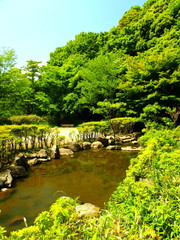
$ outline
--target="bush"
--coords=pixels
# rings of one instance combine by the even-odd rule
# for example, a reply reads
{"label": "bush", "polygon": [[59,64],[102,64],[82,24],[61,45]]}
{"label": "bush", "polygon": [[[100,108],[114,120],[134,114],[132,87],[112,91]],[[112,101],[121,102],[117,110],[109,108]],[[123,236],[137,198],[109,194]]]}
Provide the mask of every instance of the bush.
{"label": "bush", "polygon": [[145,125],[143,122],[139,122],[138,119],[129,117],[125,117],[121,118],[115,118],[110,120],[111,126],[112,129],[114,134],[127,134],[135,132],[141,132]]}
{"label": "bush", "polygon": [[83,131],[92,131],[97,132],[106,133],[110,130],[110,126],[109,121],[100,121],[98,122],[87,122],[79,125],[78,128]]}
{"label": "bush", "polygon": [[11,124],[15,124],[19,125],[24,124],[41,124],[45,123],[45,119],[39,116],[35,115],[20,115],[16,116],[13,116],[9,117],[9,122],[10,120]]}
{"label": "bush", "polygon": [[55,144],[59,145],[62,138],[59,134],[59,130],[55,128],[53,129],[47,125],[37,125],[23,124],[21,125],[6,125],[0,126],[0,164],[1,162],[5,164],[9,162],[11,162],[11,160],[17,152],[32,149],[37,149],[47,147],[49,147]]}
{"label": "bush", "polygon": [[92,139],[96,137],[100,134],[106,135],[110,130],[110,125],[109,121],[101,121],[99,122],[87,122],[79,125],[78,128],[78,129],[80,133],[80,139],[81,137],[84,141],[84,139],[89,139],[89,141],[92,137]]}
{"label": "bush", "polygon": [[128,239],[177,239],[180,233],[180,215],[178,211],[179,205],[179,193],[180,165],[178,160],[180,154],[179,145],[180,127],[174,130],[152,130],[147,132],[141,139],[141,143],[143,144],[144,148],[137,158],[131,160],[131,164],[124,182],[120,185],[112,196],[109,205],[109,209],[113,214],[115,219],[120,213],[121,223],[124,229],[123,234],[127,233]]}

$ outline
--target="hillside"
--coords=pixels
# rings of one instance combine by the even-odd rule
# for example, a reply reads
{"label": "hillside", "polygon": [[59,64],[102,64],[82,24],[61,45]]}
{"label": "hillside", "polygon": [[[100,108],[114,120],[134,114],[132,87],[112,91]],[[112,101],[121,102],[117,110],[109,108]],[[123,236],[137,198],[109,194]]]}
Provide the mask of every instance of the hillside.
{"label": "hillside", "polygon": [[[120,20],[117,26],[105,33],[81,33],[77,35],[74,41],[68,42],[66,46],[57,48],[50,56],[50,60],[42,76],[41,82],[49,83],[52,76],[46,74],[52,70],[58,74],[53,74],[53,80],[57,85],[61,85],[61,96],[60,105],[56,102],[55,104],[65,117],[66,113],[74,118],[77,114],[86,119],[91,118],[103,118],[110,114],[110,117],[125,116],[142,116],[142,118],[149,118],[158,122],[162,121],[162,117],[168,117],[174,120],[175,114],[178,110],[180,100],[179,95],[180,90],[179,77],[180,48],[179,9],[180,5],[179,1],[174,0],[168,1],[155,1],[149,0],[144,5],[142,9],[137,6],[131,8]],[[45,91],[49,96],[47,87]]]}
{"label": "hillside", "polygon": [[140,117],[144,120],[152,120],[156,122],[165,124],[171,121],[178,125],[180,120],[178,120],[180,103],[179,65],[180,59],[180,19],[179,12],[180,4],[178,0],[148,0],[143,7],[135,6],[125,13],[117,25],[107,32],[94,33],[92,32],[78,34],[75,39],[70,41],[64,47],[58,47],[50,55],[49,63],[43,67],[39,66],[40,62],[29,60],[24,70],[14,68],[15,58],[15,54],[13,50],[3,52],[0,56],[1,61],[0,72],[0,119],[1,123],[7,122],[8,118],[13,115],[34,114],[41,116],[45,116],[49,122],[54,124],[69,123],[80,123],[84,121],[97,120],[114,117],[133,116]]}

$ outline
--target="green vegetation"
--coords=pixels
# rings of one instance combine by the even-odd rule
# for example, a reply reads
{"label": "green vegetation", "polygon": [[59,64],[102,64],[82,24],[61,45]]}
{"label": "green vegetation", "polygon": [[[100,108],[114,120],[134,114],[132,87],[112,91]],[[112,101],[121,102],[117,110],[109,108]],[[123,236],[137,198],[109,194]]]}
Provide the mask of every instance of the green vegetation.
{"label": "green vegetation", "polygon": [[36,115],[21,115],[19,116],[18,115],[14,116],[9,117],[8,121],[9,120],[11,124],[15,124],[19,125],[24,124],[40,124],[45,122],[45,120],[43,118]]}
{"label": "green vegetation", "polygon": [[81,139],[88,139],[89,137],[89,141],[91,138],[94,139],[96,135],[97,133],[97,135],[102,134],[106,135],[110,130],[110,122],[108,121],[102,121],[98,122],[87,122],[79,125],[78,128],[78,129],[80,136],[82,135]]}
{"label": "green vegetation", "polygon": [[[0,126],[0,164],[4,163],[5,164],[10,163],[16,153],[21,151],[25,151],[37,149],[45,147],[50,147],[55,144],[59,145],[59,141],[61,137],[58,135],[59,133],[58,129],[55,128],[53,129],[47,125],[41,125],[24,124],[20,125],[6,125]],[[20,120],[23,119],[29,120],[31,118],[20,118]],[[19,120],[18,116],[16,120]]]}
{"label": "green vegetation", "polygon": [[124,134],[136,132],[141,132],[142,130],[145,126],[142,122],[139,122],[139,119],[130,117],[124,117],[120,118],[115,118],[107,120],[95,122],[88,122],[78,125],[78,130],[81,136],[82,135],[86,137],[82,137],[83,139],[85,138],[87,139],[89,135],[89,139],[94,138],[95,138],[95,135],[97,135],[101,134],[105,136],[108,134],[113,134],[114,136],[117,134]]}
{"label": "green vegetation", "polygon": [[179,115],[179,110],[180,96],[179,98],[180,86],[179,78],[180,72],[179,66],[180,60],[180,48],[179,11],[180,5],[178,0],[170,0],[166,1],[160,0],[155,1],[148,0],[142,8],[137,6],[132,7],[120,20],[117,26],[112,28],[109,32],[93,33],[91,32],[78,34],[73,41],[69,41],[65,46],[56,48],[54,52],[50,54],[50,59],[47,65],[40,67],[40,62],[29,60],[24,68],[20,69],[14,68],[16,56],[13,50],[9,49],[3,49],[0,54],[0,123],[7,123],[9,117],[16,115],[22,115],[35,114],[41,116],[46,116],[49,122],[56,125],[63,123],[70,123],[77,124],[88,121],[96,121],[106,119],[121,117],[140,117],[146,121],[152,121],[169,125],[169,121],[173,121],[177,126],[177,119]]}
{"label": "green vegetation", "polygon": [[112,195],[107,205],[105,210],[102,211],[100,216],[93,217],[79,217],[74,207],[79,204],[77,201],[69,198],[60,198],[51,206],[49,211],[42,212],[35,220],[33,225],[11,233],[9,238],[3,235],[3,227],[0,232],[1,239],[14,239],[21,240],[30,239],[34,240],[57,239],[130,239],[151,239],[168,240],[177,239],[180,235],[179,191],[180,169],[179,158],[180,150],[180,127],[173,130],[164,129],[147,131],[141,138],[141,144],[144,147],[138,157],[131,160],[131,164],[124,182],[119,185],[117,189]]}
{"label": "green vegetation", "polygon": [[[180,126],[180,95],[180,4],[179,0],[148,0],[142,8],[135,6],[126,12],[116,27],[112,28],[109,32],[97,33],[81,33],[63,47],[59,47],[50,55],[50,59],[47,65],[40,67],[40,62],[29,60],[23,69],[14,68],[16,56],[13,49],[3,49],[0,53],[0,124],[28,124],[22,125],[0,126],[0,151],[1,157],[8,163],[9,157],[17,150],[28,149],[29,140],[34,147],[36,138],[42,147],[47,145],[46,137],[49,133],[47,126],[30,125],[34,123],[41,123],[44,118],[51,124],[71,123],[78,124],[89,121],[78,126],[83,134],[88,134],[93,131],[104,133],[111,127],[115,133],[125,127],[129,127],[134,121],[134,117],[146,122],[147,128],[145,135],[141,139],[141,145],[144,147],[136,159],[132,159],[126,178],[113,194],[107,205],[107,209],[102,211],[101,216],[94,218],[79,218],[75,212],[76,201],[68,198],[62,198],[52,205],[49,211],[42,212],[35,220],[34,225],[11,233],[10,239],[43,239],[135,239],[157,239],[163,240],[178,239],[180,235],[179,190],[180,168],[179,164],[180,146]],[[8,239],[4,234],[4,229],[0,228],[0,239]],[[103,119],[104,121],[96,122]]]}

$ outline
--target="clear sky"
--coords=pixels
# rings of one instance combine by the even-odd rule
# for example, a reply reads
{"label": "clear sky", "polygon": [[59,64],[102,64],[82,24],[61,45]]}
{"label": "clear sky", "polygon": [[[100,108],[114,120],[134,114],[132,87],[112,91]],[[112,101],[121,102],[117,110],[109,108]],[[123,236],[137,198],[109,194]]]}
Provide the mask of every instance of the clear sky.
{"label": "clear sky", "polygon": [[0,47],[6,47],[13,48],[16,52],[18,58],[17,61],[17,66],[20,67],[25,65],[27,60],[33,59],[31,60],[42,61],[44,64],[49,58],[49,54],[54,51],[56,47],[64,46],[69,40],[73,40],[75,36],[81,32],[99,32],[108,31],[113,27],[117,25],[119,20],[126,11],[132,6],[138,5],[142,6],[147,0],[0,0]]}

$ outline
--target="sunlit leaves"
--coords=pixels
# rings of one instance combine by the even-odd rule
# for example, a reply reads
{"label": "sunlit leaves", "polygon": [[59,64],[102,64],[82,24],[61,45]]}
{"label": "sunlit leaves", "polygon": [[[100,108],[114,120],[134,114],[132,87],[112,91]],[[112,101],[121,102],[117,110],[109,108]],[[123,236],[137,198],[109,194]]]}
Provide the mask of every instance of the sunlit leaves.
{"label": "sunlit leaves", "polygon": [[16,62],[15,61],[17,57],[16,56],[14,49],[3,48],[0,52],[0,74],[4,73],[14,66]]}

